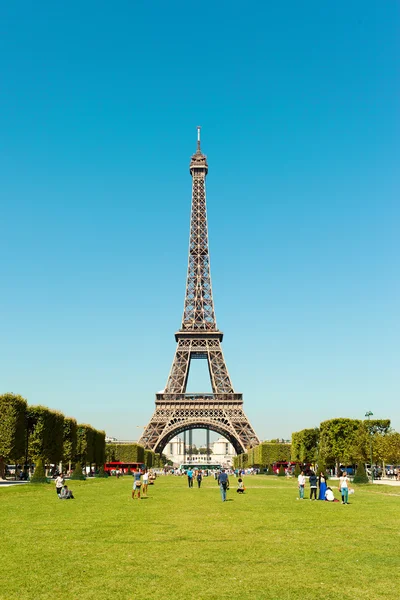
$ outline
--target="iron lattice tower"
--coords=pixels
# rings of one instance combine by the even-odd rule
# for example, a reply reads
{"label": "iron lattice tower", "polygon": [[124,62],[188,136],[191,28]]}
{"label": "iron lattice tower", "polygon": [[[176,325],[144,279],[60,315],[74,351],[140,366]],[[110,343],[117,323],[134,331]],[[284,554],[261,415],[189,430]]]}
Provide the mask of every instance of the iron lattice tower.
{"label": "iron lattice tower", "polygon": [[[181,329],[175,335],[177,346],[169,377],[164,391],[156,394],[156,408],[139,441],[145,448],[161,452],[170,439],[185,430],[197,428],[214,430],[229,439],[238,453],[258,444],[259,440],[244,412],[242,395],[234,391],[226,365],[221,346],[223,334],[217,327],[212,294],[208,240],[205,181],[208,171],[207,157],[201,152],[200,141],[200,129],[198,126],[197,152],[191,157],[190,172],[192,179],[192,197],[189,254],[186,291]],[[212,394],[186,394],[186,389],[191,359],[207,359],[212,389]]]}

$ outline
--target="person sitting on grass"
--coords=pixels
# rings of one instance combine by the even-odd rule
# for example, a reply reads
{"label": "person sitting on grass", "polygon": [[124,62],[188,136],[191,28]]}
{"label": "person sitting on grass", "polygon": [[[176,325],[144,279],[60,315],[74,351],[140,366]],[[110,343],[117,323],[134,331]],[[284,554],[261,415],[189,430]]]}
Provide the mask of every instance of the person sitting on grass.
{"label": "person sitting on grass", "polygon": [[242,478],[239,478],[238,481],[237,493],[239,493],[243,494],[245,490],[244,484]]}
{"label": "person sitting on grass", "polygon": [[329,487],[328,486],[325,492],[325,500],[330,502],[334,502],[335,501],[334,494],[331,488]]}
{"label": "person sitting on grass", "polygon": [[62,489],[59,497],[61,498],[59,499],[74,499],[74,497],[72,491],[66,486],[68,485],[64,485]]}

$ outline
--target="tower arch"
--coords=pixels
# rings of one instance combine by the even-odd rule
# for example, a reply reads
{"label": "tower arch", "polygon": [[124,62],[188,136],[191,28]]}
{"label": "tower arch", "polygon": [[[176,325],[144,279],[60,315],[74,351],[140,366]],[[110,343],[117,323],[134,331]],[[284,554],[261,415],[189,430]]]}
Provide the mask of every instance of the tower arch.
{"label": "tower arch", "polygon": [[240,442],[236,434],[230,430],[229,426],[223,423],[219,424],[209,421],[204,420],[202,421],[178,421],[163,432],[156,444],[154,450],[157,453],[162,453],[167,444],[175,437],[185,431],[196,429],[208,429],[221,435],[231,443],[237,454],[239,454],[245,451]]}

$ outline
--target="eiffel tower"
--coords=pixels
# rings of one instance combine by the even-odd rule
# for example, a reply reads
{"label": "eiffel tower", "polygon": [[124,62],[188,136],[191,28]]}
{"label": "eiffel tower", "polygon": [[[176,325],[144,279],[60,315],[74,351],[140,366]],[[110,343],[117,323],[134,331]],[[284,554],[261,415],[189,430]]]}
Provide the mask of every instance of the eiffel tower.
{"label": "eiffel tower", "polygon": [[[238,454],[258,444],[259,440],[244,412],[242,394],[235,393],[224,358],[221,346],[223,334],[217,327],[213,303],[211,283],[206,205],[205,181],[208,170],[207,157],[201,152],[200,141],[200,127],[197,127],[197,150],[190,161],[190,173],[192,177],[192,197],[189,256],[185,302],[181,329],[175,334],[177,346],[171,369],[166,386],[162,393],[156,393],[155,411],[138,443],[160,454],[168,442],[179,433],[197,428],[215,431],[222,435],[230,441]],[[212,393],[187,394],[186,389],[191,359],[207,359],[212,389]]]}

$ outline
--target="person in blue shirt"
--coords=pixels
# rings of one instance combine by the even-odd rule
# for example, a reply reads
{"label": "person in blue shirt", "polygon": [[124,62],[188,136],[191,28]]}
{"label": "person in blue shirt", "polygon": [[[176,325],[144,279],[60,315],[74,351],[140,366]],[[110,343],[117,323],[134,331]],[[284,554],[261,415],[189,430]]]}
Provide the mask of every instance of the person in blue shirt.
{"label": "person in blue shirt", "polygon": [[138,498],[140,501],[140,497],[141,479],[142,473],[140,468],[139,468],[135,471],[134,472],[133,477],[134,479],[133,484],[132,495],[132,499],[136,498],[135,497],[135,494],[136,490],[138,494]]}
{"label": "person in blue shirt", "polygon": [[188,486],[189,488],[193,487],[193,472],[191,468],[190,467],[187,471],[188,482]]}
{"label": "person in blue shirt", "polygon": [[226,492],[229,487],[229,481],[228,476],[224,469],[222,469],[222,470],[218,476],[218,482],[220,487],[221,497],[223,502],[226,501]]}

